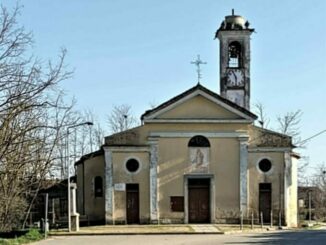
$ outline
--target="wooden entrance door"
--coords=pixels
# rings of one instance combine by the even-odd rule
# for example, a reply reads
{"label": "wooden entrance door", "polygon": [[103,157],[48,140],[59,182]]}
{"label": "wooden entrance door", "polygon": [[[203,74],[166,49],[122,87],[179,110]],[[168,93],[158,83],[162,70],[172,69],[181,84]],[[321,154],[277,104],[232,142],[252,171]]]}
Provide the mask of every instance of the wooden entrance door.
{"label": "wooden entrance door", "polygon": [[126,209],[127,217],[127,224],[138,224],[139,222],[139,185],[137,184],[127,184],[126,187],[126,201],[127,211]]}
{"label": "wooden entrance door", "polygon": [[189,214],[189,223],[209,223],[210,221],[210,207],[209,203],[210,199],[209,191],[210,187],[210,179],[189,179],[188,184],[188,192]]}
{"label": "wooden entrance door", "polygon": [[259,186],[259,211],[260,215],[262,212],[263,216],[263,222],[269,223],[271,220],[270,221],[271,207],[271,183],[260,183]]}

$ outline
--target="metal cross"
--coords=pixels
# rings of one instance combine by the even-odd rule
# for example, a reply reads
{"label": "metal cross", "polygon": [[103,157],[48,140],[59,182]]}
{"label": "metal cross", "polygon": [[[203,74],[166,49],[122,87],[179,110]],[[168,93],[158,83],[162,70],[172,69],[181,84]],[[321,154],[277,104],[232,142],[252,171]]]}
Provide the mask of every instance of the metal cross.
{"label": "metal cross", "polygon": [[205,64],[207,64],[207,62],[203,62],[200,58],[200,55],[197,55],[197,60],[191,62],[191,64],[193,64],[197,66],[197,70],[195,71],[197,71],[198,83],[200,83],[201,76],[201,72],[200,65]]}

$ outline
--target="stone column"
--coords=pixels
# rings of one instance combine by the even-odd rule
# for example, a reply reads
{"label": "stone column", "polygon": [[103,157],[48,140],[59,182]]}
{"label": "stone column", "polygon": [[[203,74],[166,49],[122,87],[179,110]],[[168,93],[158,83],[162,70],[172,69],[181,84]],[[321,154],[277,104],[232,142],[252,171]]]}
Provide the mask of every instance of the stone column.
{"label": "stone column", "polygon": [[76,191],[77,187],[75,183],[71,183],[70,185],[70,189],[71,207],[71,230],[74,231],[79,231],[79,214],[77,213],[76,204]]}
{"label": "stone column", "polygon": [[158,214],[158,191],[157,184],[158,186],[157,179],[157,174],[158,154],[158,143],[155,139],[155,141],[150,141],[150,177],[150,222],[154,224],[157,224],[159,219]]}
{"label": "stone column", "polygon": [[248,201],[248,181],[247,183],[248,177],[248,137],[239,137],[240,149],[240,211],[242,211],[243,215],[247,215]]}
{"label": "stone column", "polygon": [[186,176],[184,176],[184,223],[187,224],[189,223],[189,212],[188,207],[189,209],[188,198],[188,177]]}
{"label": "stone column", "polygon": [[283,211],[284,213],[285,224],[287,227],[288,223],[287,225],[289,218],[288,219],[289,213],[289,189],[291,173],[291,157],[289,152],[285,152],[284,155],[284,181],[283,179],[284,185],[284,191],[283,189],[284,195],[284,209]]}
{"label": "stone column", "polygon": [[105,220],[106,224],[112,224],[114,223],[113,214],[114,210],[113,199],[114,192],[113,183],[113,169],[112,156],[112,152],[113,151],[108,148],[104,147],[105,155]]}

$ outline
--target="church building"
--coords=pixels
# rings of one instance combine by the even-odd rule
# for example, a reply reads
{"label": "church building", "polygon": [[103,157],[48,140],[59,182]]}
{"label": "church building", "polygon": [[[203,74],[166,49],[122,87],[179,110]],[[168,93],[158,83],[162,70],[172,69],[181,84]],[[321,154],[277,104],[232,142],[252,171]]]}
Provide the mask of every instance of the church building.
{"label": "church building", "polygon": [[272,222],[276,225],[281,220],[283,225],[297,227],[297,161],[299,157],[293,150],[291,137],[255,126],[256,115],[250,111],[250,38],[254,30],[242,16],[231,14],[223,20],[215,35],[220,44],[220,95],[199,84],[189,89],[154,108],[145,112],[141,117],[141,126],[105,137],[105,142],[101,149],[84,156],[75,164],[77,177],[77,209],[79,214],[87,216],[90,222],[112,224],[229,223],[238,223],[241,216],[245,219],[250,219],[252,213],[256,220],[262,215],[264,223]]}

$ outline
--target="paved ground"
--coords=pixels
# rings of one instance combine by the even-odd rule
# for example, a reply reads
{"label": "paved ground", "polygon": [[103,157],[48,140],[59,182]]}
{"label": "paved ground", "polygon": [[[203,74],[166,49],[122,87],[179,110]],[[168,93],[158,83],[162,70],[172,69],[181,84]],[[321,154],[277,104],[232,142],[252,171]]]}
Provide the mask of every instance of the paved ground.
{"label": "paved ground", "polygon": [[[198,234],[221,234],[231,232],[240,232],[240,225],[212,224],[175,224],[165,225],[159,224],[161,225],[107,225],[97,226],[81,227],[79,232],[68,232],[67,229],[51,230],[49,235],[56,236],[83,235],[118,235],[123,234],[127,235],[138,234]],[[277,227],[270,228],[266,225],[263,230],[259,225],[255,225],[253,231],[250,225],[244,225],[243,230],[247,232],[248,231],[250,232],[265,231],[269,229],[275,230]]]}
{"label": "paved ground", "polygon": [[94,245],[103,244],[126,245],[173,245],[207,245],[230,244],[270,244],[301,245],[326,244],[326,230],[307,230],[303,231],[272,231],[261,233],[232,234],[230,235],[212,235],[208,234],[200,235],[196,234],[190,235],[108,235],[84,236],[54,237],[34,244],[37,245],[48,245],[57,244],[64,245],[69,244],[87,245],[89,244]]}

